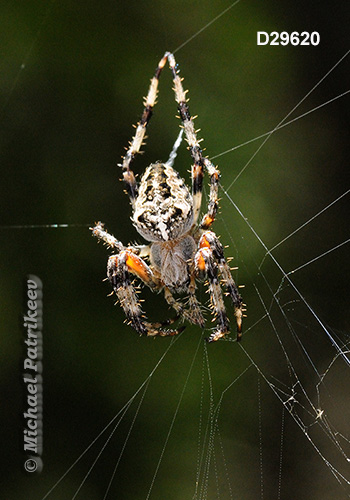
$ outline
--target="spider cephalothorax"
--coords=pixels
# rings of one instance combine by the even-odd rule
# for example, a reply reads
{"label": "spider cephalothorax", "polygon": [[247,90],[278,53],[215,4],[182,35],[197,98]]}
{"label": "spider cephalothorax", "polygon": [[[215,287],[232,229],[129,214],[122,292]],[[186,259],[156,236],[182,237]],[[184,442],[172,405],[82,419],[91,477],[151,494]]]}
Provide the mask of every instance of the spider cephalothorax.
{"label": "spider cephalothorax", "polygon": [[[109,257],[107,269],[109,280],[130,324],[141,334],[152,336],[159,335],[164,336],[178,334],[183,328],[165,330],[164,325],[170,324],[175,320],[168,320],[161,323],[150,323],[146,321],[135,289],[131,275],[138,277],[154,291],[163,290],[166,301],[176,312],[178,317],[203,327],[205,323],[199,302],[196,297],[196,279],[207,279],[212,309],[217,325],[207,340],[215,341],[229,333],[229,323],[224,304],[220,278],[233,303],[237,327],[237,340],[241,338],[243,307],[242,300],[225,259],[222,246],[214,232],[209,229],[214,221],[218,206],[219,171],[202,153],[194,127],[193,117],[190,115],[181,79],[177,73],[174,55],[167,52],[160,61],[144,104],[144,110],[122,164],[123,176],[133,209],[132,221],[139,234],[151,244],[125,246],[105,230],[101,222],[92,227],[93,235],[118,252]],[[192,194],[172,165],[181,139],[181,133],[169,158],[166,163],[157,162],[148,166],[138,185],[130,165],[135,156],[140,150],[156,99],[160,73],[168,60],[172,72],[176,101],[191,155],[194,163],[192,167]],[[201,205],[204,170],[210,175],[210,191],[207,211],[199,224],[198,220]],[[187,297],[186,304],[173,296],[180,293]]]}

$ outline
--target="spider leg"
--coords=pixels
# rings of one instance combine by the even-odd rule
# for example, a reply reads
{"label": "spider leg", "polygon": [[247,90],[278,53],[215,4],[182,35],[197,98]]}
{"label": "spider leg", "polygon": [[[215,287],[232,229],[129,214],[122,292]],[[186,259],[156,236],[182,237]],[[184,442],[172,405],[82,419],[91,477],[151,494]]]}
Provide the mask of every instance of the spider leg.
{"label": "spider leg", "polygon": [[237,341],[241,340],[242,334],[243,303],[236,284],[232,277],[229,267],[225,259],[224,254],[223,247],[215,233],[211,231],[207,231],[202,234],[199,243],[199,249],[207,249],[211,251],[218,264],[219,269],[227,290],[228,295],[231,297],[235,310],[235,315],[237,326]]}
{"label": "spider leg", "polygon": [[127,191],[132,205],[133,206],[138,193],[137,183],[133,171],[129,168],[134,158],[140,151],[142,145],[145,138],[146,128],[151,118],[157,95],[159,78],[168,56],[167,52],[160,61],[151,82],[147,96],[144,102],[144,109],[140,120],[137,125],[135,134],[131,141],[123,160],[121,166],[123,170],[123,178],[125,182]]}
{"label": "spider leg", "polygon": [[204,328],[205,322],[198,303],[197,299],[195,295],[195,281],[193,276],[190,283],[189,288],[189,307],[185,308],[182,303],[175,299],[175,298],[168,287],[164,287],[164,295],[165,299],[170,306],[175,310],[178,316],[188,321],[193,324],[197,324]]}
{"label": "spider leg", "polygon": [[210,342],[218,340],[229,333],[229,321],[225,309],[222,293],[218,276],[218,266],[213,256],[213,253],[209,247],[199,248],[194,258],[196,272],[198,277],[201,278],[207,277],[208,281],[208,289],[210,294],[212,309],[213,307],[214,318],[217,323],[217,328],[209,337],[206,341]]}
{"label": "spider leg", "polygon": [[115,249],[119,252],[123,251],[125,248],[123,244],[112,235],[107,232],[104,227],[104,225],[102,222],[98,222],[94,227],[89,229],[92,231],[92,235],[98,238],[99,240],[104,242],[107,246]]}
{"label": "spider leg", "polygon": [[189,298],[188,302],[190,313],[192,318],[191,322],[200,326],[204,329],[205,321],[201,311],[200,306],[195,293],[196,289],[196,286],[194,269],[192,268],[191,276],[190,280],[189,289]]}
{"label": "spider leg", "polygon": [[174,309],[177,314],[177,316],[181,317],[190,321],[188,313],[184,308],[182,303],[175,299],[169,288],[164,286],[164,297],[167,303]]}
{"label": "spider leg", "polygon": [[153,336],[170,336],[178,334],[184,329],[183,327],[175,330],[166,330],[161,328],[166,324],[170,324],[177,319],[167,321],[163,323],[151,323],[144,320],[144,315],[135,289],[130,276],[131,273],[137,276],[152,289],[159,289],[159,284],[148,265],[138,256],[128,250],[124,250],[120,254],[109,257],[107,269],[107,274],[116,295],[123,309],[127,319],[133,328],[142,335]]}
{"label": "spider leg", "polygon": [[173,76],[175,98],[178,104],[178,108],[185,132],[191,155],[194,161],[192,168],[192,190],[194,213],[194,224],[198,219],[201,205],[204,173],[204,166],[210,177],[210,199],[207,212],[202,219],[200,226],[203,229],[208,229],[214,221],[218,208],[218,188],[220,173],[218,169],[212,163],[208,158],[204,158],[200,146],[200,140],[197,139],[197,132],[194,127],[194,119],[191,115],[187,104],[186,91],[183,89],[182,80],[176,69],[176,63],[173,54],[168,54],[169,63]]}
{"label": "spider leg", "polygon": [[211,226],[215,219],[218,208],[218,192],[220,173],[218,169],[206,158],[204,160],[205,165],[210,176],[210,183],[209,202],[206,214],[203,217],[200,226],[201,229],[206,230]]}
{"label": "spider leg", "polygon": [[107,246],[115,249],[119,252],[124,250],[128,250],[140,256],[140,257],[144,257],[149,256],[150,252],[150,245],[129,245],[126,247],[116,238],[105,230],[103,222],[98,222],[94,227],[89,229],[92,231],[92,235],[98,238],[98,240],[104,242]]}

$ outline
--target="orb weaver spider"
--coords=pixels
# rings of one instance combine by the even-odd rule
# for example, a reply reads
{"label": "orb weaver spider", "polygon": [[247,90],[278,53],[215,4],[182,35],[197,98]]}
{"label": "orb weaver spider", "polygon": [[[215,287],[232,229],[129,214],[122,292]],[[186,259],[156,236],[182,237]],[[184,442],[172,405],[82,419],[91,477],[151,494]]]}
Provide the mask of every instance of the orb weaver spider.
{"label": "orb weaver spider", "polygon": [[[141,119],[137,125],[135,134],[120,165],[133,213],[131,219],[138,233],[150,243],[146,245],[130,245],[126,246],[105,230],[101,221],[91,228],[92,234],[116,252],[108,258],[107,272],[108,278],[130,325],[140,334],[150,336],[165,336],[177,334],[185,328],[165,329],[179,317],[203,328],[205,323],[200,304],[196,297],[196,279],[206,279],[216,327],[207,339],[211,343],[229,334],[229,322],[224,303],[220,281],[226,288],[226,293],[232,300],[237,327],[237,340],[241,340],[242,330],[243,302],[224,256],[223,247],[215,233],[211,230],[218,208],[219,170],[202,153],[194,126],[194,120],[189,111],[186,96],[173,54],[166,52],[160,61],[151,82]],[[176,170],[172,166],[181,137],[176,142],[169,159],[166,163],[159,162],[150,164],[146,169],[138,185],[130,165],[143,144],[146,128],[150,120],[157,96],[159,77],[167,61],[173,76],[174,90],[182,125],[193,162],[191,173],[192,181],[192,193]],[[159,323],[149,323],[144,315],[134,284],[134,276],[138,278],[153,291],[163,291],[166,302],[175,310],[176,318]],[[209,202],[206,212],[198,224],[201,205],[204,171],[208,173],[210,180]],[[173,294],[185,294],[187,298],[186,305]]]}

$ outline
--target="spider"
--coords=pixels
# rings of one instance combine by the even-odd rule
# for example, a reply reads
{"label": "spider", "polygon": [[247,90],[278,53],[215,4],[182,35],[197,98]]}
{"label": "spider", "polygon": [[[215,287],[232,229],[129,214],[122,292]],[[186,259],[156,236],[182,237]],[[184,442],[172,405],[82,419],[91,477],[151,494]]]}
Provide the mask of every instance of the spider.
{"label": "spider", "polygon": [[[175,329],[163,328],[180,318],[203,328],[205,324],[201,306],[196,297],[196,279],[206,279],[213,316],[216,326],[208,338],[208,342],[216,341],[229,333],[229,322],[224,303],[220,280],[232,300],[237,327],[237,340],[241,339],[243,308],[242,300],[224,256],[223,247],[215,233],[209,229],[214,222],[218,207],[219,170],[202,153],[194,126],[194,118],[190,115],[186,96],[173,54],[167,51],[160,61],[151,82],[141,119],[137,125],[135,134],[121,164],[126,191],[129,196],[133,212],[131,219],[137,231],[150,244],[125,246],[106,230],[100,221],[91,229],[93,235],[116,252],[108,258],[107,276],[130,325],[143,336],[165,336],[179,334],[185,326]],[[168,161],[148,165],[138,185],[130,165],[140,151],[157,96],[159,77],[167,61],[172,73],[175,95],[182,124],[181,131]],[[153,291],[163,291],[166,302],[173,308],[176,314],[175,318],[159,323],[149,323],[142,310],[134,284],[134,276],[138,278]],[[180,142],[184,130],[193,163],[191,174],[192,180],[192,193],[172,165]],[[204,169],[210,177],[210,191],[207,211],[198,224],[201,204]],[[187,302],[174,298],[174,294],[185,294]]]}

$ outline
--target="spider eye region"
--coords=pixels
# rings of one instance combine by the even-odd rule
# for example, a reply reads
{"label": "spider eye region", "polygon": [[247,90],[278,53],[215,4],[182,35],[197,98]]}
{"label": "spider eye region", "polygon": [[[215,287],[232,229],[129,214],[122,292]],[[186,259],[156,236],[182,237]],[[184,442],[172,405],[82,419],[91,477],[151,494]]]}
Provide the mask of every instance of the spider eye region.
{"label": "spider eye region", "polygon": [[141,180],[139,188],[139,194],[135,201],[134,210],[132,220],[138,232],[148,241],[168,241],[179,237],[189,231],[193,223],[193,200],[188,188],[183,180],[175,169],[168,164],[158,163],[150,165],[146,170]]}

